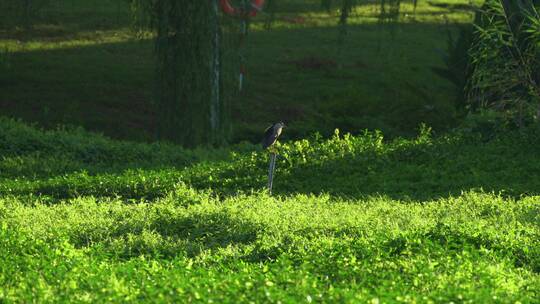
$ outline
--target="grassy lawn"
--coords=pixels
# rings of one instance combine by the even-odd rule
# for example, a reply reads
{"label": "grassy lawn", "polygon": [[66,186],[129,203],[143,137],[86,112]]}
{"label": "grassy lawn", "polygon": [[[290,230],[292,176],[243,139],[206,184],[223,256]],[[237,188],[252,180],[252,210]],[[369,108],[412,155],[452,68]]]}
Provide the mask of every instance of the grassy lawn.
{"label": "grassy lawn", "polygon": [[[253,22],[246,53],[249,64],[247,90],[233,99],[234,145],[217,149],[188,150],[172,144],[152,141],[155,125],[153,98],[153,61],[151,36],[140,40],[131,32],[128,8],[123,0],[54,1],[40,12],[32,28],[14,27],[15,14],[7,10],[7,0],[0,3],[0,45],[0,303],[43,302],[108,303],[175,302],[226,303],[540,303],[540,127],[532,126],[516,131],[483,130],[483,135],[463,128],[447,131],[457,124],[454,86],[434,74],[432,67],[441,67],[448,34],[472,19],[468,0],[420,1],[415,13],[410,2],[403,5],[398,22],[380,22],[377,7],[369,0],[355,8],[344,44],[339,44],[338,12],[321,10],[319,1],[292,0],[277,7],[276,19],[269,31],[263,26],[269,16],[264,14]],[[279,150],[273,196],[265,193],[268,154],[255,144],[267,123],[281,119],[289,124]],[[235,48],[228,48],[229,59],[236,57]]]}
{"label": "grassy lawn", "polygon": [[471,134],[454,134],[435,139],[425,130],[415,138],[383,141],[381,134],[367,133],[356,137],[337,135],[329,139],[300,140],[280,145],[274,196],[264,194],[267,155],[249,144],[235,145],[232,150],[187,151],[173,145],[120,142],[79,130],[40,131],[17,122],[0,118],[0,302],[189,302],[250,303],[254,302],[425,303],[538,303],[540,292],[540,160],[536,149],[540,143],[540,128],[499,135],[490,140]]}
{"label": "grassy lawn", "polygon": [[[262,27],[268,15],[262,15],[254,20],[247,45],[248,71],[247,91],[243,94],[236,94],[233,100],[234,141],[248,140],[257,141],[263,128],[271,121],[284,120],[291,126],[288,136],[296,138],[317,132],[329,136],[336,127],[356,134],[366,128],[383,130],[389,136],[409,136],[415,134],[420,123],[425,122],[436,130],[445,130],[455,124],[454,96],[455,88],[432,72],[431,68],[444,66],[441,55],[445,51],[448,31],[454,31],[456,25],[472,20],[467,0],[421,1],[414,14],[412,5],[403,5],[399,21],[392,23],[380,23],[377,18],[378,10],[375,4],[359,4],[351,18],[345,43],[338,44],[338,12],[334,9],[328,12],[320,8],[319,1],[297,1],[278,4],[275,23],[269,31]],[[0,107],[3,115],[22,118],[49,128],[61,124],[77,125],[118,138],[138,140],[152,140],[155,126],[153,99],[153,42],[136,39],[131,33],[128,7],[122,1],[100,0],[96,1],[58,1],[42,10],[32,30],[12,26],[5,17],[0,29],[0,69]],[[227,41],[234,45],[233,37]]]}

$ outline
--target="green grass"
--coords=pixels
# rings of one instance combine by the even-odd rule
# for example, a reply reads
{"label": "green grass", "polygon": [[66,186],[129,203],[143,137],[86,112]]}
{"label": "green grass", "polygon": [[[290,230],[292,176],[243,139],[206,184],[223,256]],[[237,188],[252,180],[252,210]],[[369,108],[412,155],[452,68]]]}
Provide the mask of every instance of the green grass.
{"label": "green grass", "polygon": [[225,150],[186,150],[170,145],[119,142],[79,130],[42,131],[4,118],[0,122],[0,224],[0,302],[236,302],[328,302],[415,303],[419,302],[502,303],[538,303],[540,292],[540,231],[539,160],[540,128],[498,134],[491,138],[469,133],[455,133],[434,139],[425,127],[416,138],[384,141],[380,133],[366,133],[360,136],[336,135],[329,139],[315,138],[280,144],[274,197],[264,194],[267,155],[248,143]]}
{"label": "green grass", "polygon": [[[254,21],[247,45],[248,73],[247,92],[233,98],[234,143],[243,140],[258,141],[261,130],[271,122],[284,119],[292,128],[289,137],[297,138],[317,132],[330,136],[335,128],[359,134],[365,128],[382,130],[388,135],[414,135],[419,124],[424,121],[439,132],[455,125],[454,96],[455,88],[432,72],[431,67],[442,67],[441,53],[446,48],[447,32],[454,30],[455,25],[471,21],[471,11],[460,9],[468,0],[449,0],[432,3],[421,1],[415,15],[411,5],[403,5],[401,18],[396,24],[378,24],[376,4],[359,5],[350,21],[349,33],[344,45],[338,46],[337,10],[326,12],[320,8],[319,1],[284,1],[277,9],[276,22],[268,32],[261,27],[268,16],[262,15]],[[58,1],[42,11],[32,30],[16,28],[6,22],[0,29],[0,49],[9,64],[0,65],[4,70],[0,75],[0,106],[4,115],[21,118],[51,128],[59,124],[81,125],[89,130],[98,131],[117,138],[140,140],[149,140],[153,138],[156,123],[152,101],[154,61],[151,40],[136,40],[129,32],[130,21],[127,6],[120,1],[100,0],[96,1]]]}
{"label": "green grass", "polygon": [[286,199],[273,199],[263,195],[241,196],[222,201],[201,197],[196,201],[187,201],[185,196],[176,194],[151,204],[126,205],[116,200],[98,201],[92,198],[83,198],[52,206],[0,200],[3,223],[1,230],[2,288],[0,299],[19,301],[136,302],[140,301],[221,302],[322,302],[378,301],[383,302],[450,302],[537,303],[540,290],[540,257],[538,218],[538,196],[515,201],[503,199],[495,195],[469,193],[457,198],[443,199],[426,205],[394,202],[383,198],[355,201],[332,200],[327,197],[296,195]]}
{"label": "green grass", "polygon": [[[468,121],[468,126],[483,132],[479,134],[462,129],[439,135],[456,123],[453,86],[435,76],[430,67],[443,65],[437,50],[445,48],[447,21],[462,24],[470,19],[465,0],[421,1],[415,16],[407,4],[398,23],[379,25],[374,5],[358,6],[345,45],[338,48],[337,11],[323,12],[316,1],[291,1],[280,7],[272,31],[262,29],[265,16],[256,20],[249,38],[249,78],[247,93],[234,99],[235,145],[225,148],[188,150],[171,144],[119,141],[75,127],[54,127],[59,124],[80,126],[118,138],[144,141],[152,139],[154,121],[152,101],[152,42],[135,40],[128,28],[127,7],[115,0],[90,1],[57,1],[40,15],[32,30],[13,26],[14,19],[0,18],[0,101],[2,114],[37,122],[36,126],[0,117],[0,303],[41,302],[150,302],[259,303],[540,303],[540,129],[535,126],[518,131],[497,132],[488,118]],[[283,137],[299,139],[280,143],[273,197],[265,193],[268,154],[253,144],[268,121],[286,120],[289,126]],[[417,128],[424,121],[435,129]]]}

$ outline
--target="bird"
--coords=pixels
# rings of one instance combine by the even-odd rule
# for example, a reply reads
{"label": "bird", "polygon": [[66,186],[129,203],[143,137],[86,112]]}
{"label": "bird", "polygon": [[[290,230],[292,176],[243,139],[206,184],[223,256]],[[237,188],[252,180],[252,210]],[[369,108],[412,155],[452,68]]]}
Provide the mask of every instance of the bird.
{"label": "bird", "polygon": [[286,127],[284,123],[282,122],[277,122],[269,127],[265,130],[264,137],[262,141],[262,145],[263,149],[266,149],[273,145],[281,134],[284,127]]}

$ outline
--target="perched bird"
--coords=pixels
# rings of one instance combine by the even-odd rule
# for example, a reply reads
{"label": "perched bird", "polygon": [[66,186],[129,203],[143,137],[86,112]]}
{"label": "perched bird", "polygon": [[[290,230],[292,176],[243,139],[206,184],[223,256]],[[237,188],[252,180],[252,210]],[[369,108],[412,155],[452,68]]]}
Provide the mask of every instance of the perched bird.
{"label": "perched bird", "polygon": [[285,126],[286,125],[282,122],[277,122],[269,127],[265,130],[264,137],[262,141],[262,145],[263,149],[266,149],[274,144],[282,132],[282,131]]}

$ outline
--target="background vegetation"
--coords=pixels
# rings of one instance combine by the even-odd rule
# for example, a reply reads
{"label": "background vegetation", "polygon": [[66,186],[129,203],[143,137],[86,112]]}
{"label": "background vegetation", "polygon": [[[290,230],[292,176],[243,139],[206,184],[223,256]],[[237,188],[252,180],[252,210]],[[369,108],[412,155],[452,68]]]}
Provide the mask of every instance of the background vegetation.
{"label": "background vegetation", "polygon": [[[247,63],[247,79],[245,93],[231,99],[233,142],[244,140],[257,141],[267,124],[276,120],[283,120],[291,126],[288,133],[291,138],[304,137],[316,131],[330,137],[335,127],[358,134],[366,128],[383,130],[388,136],[414,135],[419,124],[424,121],[439,132],[456,125],[453,85],[431,72],[434,67],[444,68],[444,55],[449,31],[455,33],[456,25],[470,22],[474,16],[467,1],[428,2],[420,1],[415,11],[412,2],[402,2],[398,21],[381,21],[379,3],[361,2],[348,18],[346,41],[340,45],[339,2],[334,3],[329,11],[321,7],[320,1],[298,1],[276,1],[273,9],[274,20],[269,30],[264,27],[271,15],[262,14],[253,20],[244,51]],[[58,123],[78,125],[119,139],[151,140],[156,135],[155,83],[154,79],[155,63],[152,38],[140,39],[132,34],[132,20],[129,7],[124,1],[96,0],[92,1],[58,1],[45,6],[36,18],[32,29],[5,27],[0,33],[0,47],[8,56],[10,69],[1,75],[2,94],[0,102],[4,114],[53,127]],[[232,60],[236,57],[238,23],[226,17],[234,34],[223,39],[230,45],[227,56]]]}

